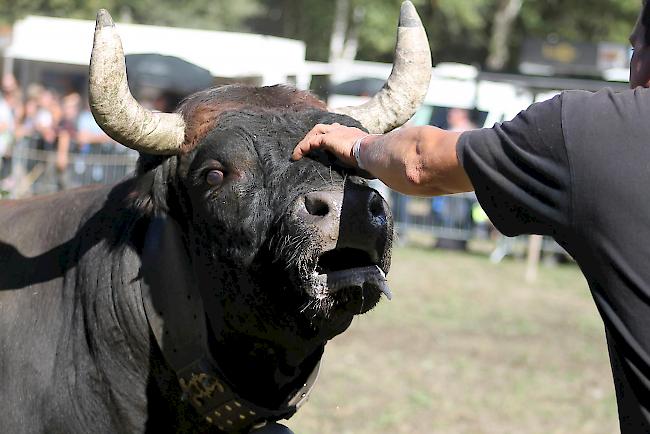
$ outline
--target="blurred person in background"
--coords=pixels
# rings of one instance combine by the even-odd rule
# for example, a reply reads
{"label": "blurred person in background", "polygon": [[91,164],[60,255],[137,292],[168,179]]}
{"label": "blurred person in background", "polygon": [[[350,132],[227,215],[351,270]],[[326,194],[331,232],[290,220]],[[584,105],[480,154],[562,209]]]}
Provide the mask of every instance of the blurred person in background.
{"label": "blurred person in background", "polygon": [[460,132],[471,130],[476,128],[476,126],[472,120],[471,120],[469,111],[465,109],[461,108],[450,108],[447,113],[447,123],[449,131]]}
{"label": "blurred person in background", "polygon": [[61,110],[61,119],[57,131],[57,144],[56,148],[57,156],[56,160],[57,178],[57,183],[59,190],[65,189],[67,185],[66,171],[68,166],[69,152],[77,144],[77,127],[81,103],[81,98],[78,93],[74,92],[69,94],[62,99]]}
{"label": "blurred person in background", "polygon": [[86,101],[83,111],[79,114],[77,122],[77,141],[80,153],[90,153],[93,146],[108,148],[106,147],[112,147],[114,143],[110,137],[104,133],[95,120]]}
{"label": "blurred person in background", "polygon": [[[78,146],[78,152],[82,155],[107,155],[126,152],[121,149],[126,147],[115,146],[115,142],[108,136],[103,131],[96,122],[86,101],[84,109],[79,115],[77,123],[77,132],[76,139]],[[123,172],[118,175],[111,173],[110,176],[105,171],[109,168],[113,170],[121,166],[105,166],[101,164],[86,163],[81,157],[73,163],[73,170],[78,180],[78,184],[85,184],[93,182],[100,182],[108,176],[112,179],[118,179],[125,175],[127,171],[126,166],[119,170]]]}
{"label": "blurred person in background", "polygon": [[39,108],[39,103],[41,96],[41,94],[44,90],[42,86],[37,84],[32,84],[28,86],[26,93],[26,100],[25,100],[22,112],[22,117],[20,118],[16,128],[16,141],[18,142],[22,139],[30,138],[36,136],[36,118]]}
{"label": "blurred person in background", "polygon": [[[467,247],[469,235],[465,238],[460,234],[470,234],[474,227],[474,222],[472,218],[472,207],[476,201],[475,197],[457,196],[439,196],[432,198],[432,213],[436,222],[442,227],[449,230],[449,233],[455,233],[459,234],[456,238],[450,238],[447,236],[441,236],[437,237],[435,246],[436,248],[467,251]],[[453,107],[448,109],[446,118],[448,131],[457,132],[462,132],[472,130],[477,127],[471,119],[469,110],[462,108]]]}
{"label": "blurred person in background", "polygon": [[[15,117],[12,105],[13,91],[11,87],[11,81],[7,78],[3,77],[0,101],[0,178],[3,178],[5,174],[3,167],[6,167],[10,151],[13,143],[15,130]],[[6,81],[7,86],[4,85]]]}
{"label": "blurred person in background", "polygon": [[4,74],[2,78],[2,91],[4,99],[6,100],[12,111],[16,123],[23,115],[23,102],[22,93],[17,81],[13,74]]}
{"label": "blurred person in background", "polygon": [[57,128],[61,119],[61,109],[58,97],[54,91],[45,88],[40,94],[38,102],[38,106],[34,121],[34,128],[39,142],[37,148],[47,150],[54,150],[56,146],[57,132]]}
{"label": "blurred person in background", "polygon": [[492,223],[505,235],[541,234],[552,237],[573,256],[584,274],[604,324],[617,399],[621,434],[650,433],[650,230],[650,203],[648,196],[650,173],[650,7],[645,0],[630,39],[634,52],[630,62],[630,83],[632,90],[616,93],[608,89],[597,92],[567,91],[550,100],[534,104],[510,121],[487,128],[461,132],[444,131],[432,126],[404,128],[379,136],[370,135],[358,129],[339,125],[316,125],[296,147],[292,158],[299,159],[314,149],[327,149],[349,166],[363,169],[404,194],[433,196],[474,190]]}
{"label": "blurred person in background", "polygon": [[29,149],[36,149],[41,140],[36,128],[36,123],[40,105],[41,96],[44,91],[43,86],[36,84],[32,84],[28,86],[26,93],[26,99],[23,106],[21,118],[17,119],[12,162],[12,175],[8,181],[10,186],[15,186],[18,181],[30,171],[34,168],[35,162],[29,162],[27,158],[29,154]]}

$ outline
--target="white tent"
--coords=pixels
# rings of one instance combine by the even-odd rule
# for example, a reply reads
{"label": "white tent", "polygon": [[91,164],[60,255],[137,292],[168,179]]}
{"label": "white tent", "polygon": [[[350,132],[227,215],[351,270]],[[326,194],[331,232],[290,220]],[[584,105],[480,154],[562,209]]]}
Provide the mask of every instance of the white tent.
{"label": "white tent", "polygon": [[[116,23],[117,30],[122,39],[125,54],[155,53],[178,57],[208,70],[216,77],[232,78],[249,77],[260,77],[260,83],[266,85],[286,82],[289,77],[295,77],[300,87],[310,78],[305,76],[305,43],[300,41],[254,34],[223,32]],[[29,16],[14,25],[11,45],[5,51],[5,63],[18,59],[69,65],[88,65],[91,51],[95,23],[91,21],[34,16]]]}

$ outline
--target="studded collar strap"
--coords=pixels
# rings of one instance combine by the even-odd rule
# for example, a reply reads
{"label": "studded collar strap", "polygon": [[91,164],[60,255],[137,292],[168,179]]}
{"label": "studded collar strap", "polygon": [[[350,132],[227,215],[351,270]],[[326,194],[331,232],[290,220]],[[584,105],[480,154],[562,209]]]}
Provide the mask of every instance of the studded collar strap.
{"label": "studded collar strap", "polygon": [[185,396],[196,410],[209,423],[224,432],[246,432],[270,422],[291,417],[308,398],[318,375],[320,362],[319,361],[299,388],[290,394],[283,405],[276,409],[262,407],[240,397],[221,373],[207,346],[207,327],[202,301],[185,248],[178,225],[170,218],[153,218],[147,232],[142,258],[142,299],[149,325],[167,362],[175,372]]}
{"label": "studded collar strap", "polygon": [[318,375],[319,363],[309,376],[300,389],[293,393],[286,403],[277,409],[273,410],[259,406],[238,396],[218,372],[217,368],[212,360],[208,358],[198,360],[193,364],[177,372],[181,387],[195,408],[207,421],[223,431],[241,432],[264,425],[267,422],[290,418],[308,398]]}

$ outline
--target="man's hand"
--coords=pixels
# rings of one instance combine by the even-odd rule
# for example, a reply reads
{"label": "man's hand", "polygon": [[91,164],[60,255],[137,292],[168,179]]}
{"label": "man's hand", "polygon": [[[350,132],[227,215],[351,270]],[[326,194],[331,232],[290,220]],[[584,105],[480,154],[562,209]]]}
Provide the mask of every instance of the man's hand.
{"label": "man's hand", "polygon": [[368,136],[368,134],[357,128],[344,126],[336,123],[330,125],[322,124],[317,124],[295,148],[292,155],[292,160],[299,160],[310,152],[317,149],[323,149],[329,151],[342,162],[351,167],[358,167],[352,151],[353,146],[356,140]]}
{"label": "man's hand", "polygon": [[445,131],[432,126],[412,127],[405,127],[383,135],[370,135],[359,129],[338,124],[326,125],[318,123],[294,149],[292,159],[298,160],[313,150],[322,149],[331,152],[340,162],[354,168],[358,167],[353,151],[356,140],[364,139],[359,142],[359,155],[365,170],[370,175],[379,179],[394,190],[410,195],[428,196],[471,191],[473,187],[459,163],[456,153],[456,147],[460,133]]}

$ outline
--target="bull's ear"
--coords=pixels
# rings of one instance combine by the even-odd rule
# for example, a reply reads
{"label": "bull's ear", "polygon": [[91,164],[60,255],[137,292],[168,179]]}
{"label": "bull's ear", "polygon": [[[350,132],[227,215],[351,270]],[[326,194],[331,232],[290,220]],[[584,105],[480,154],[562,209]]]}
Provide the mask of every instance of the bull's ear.
{"label": "bull's ear", "polygon": [[142,217],[152,217],[170,212],[169,211],[169,188],[172,183],[170,173],[174,169],[169,166],[174,164],[170,161],[157,162],[157,165],[153,164],[147,166],[146,161],[150,158],[160,158],[142,155],[138,163],[138,168],[135,176],[132,181],[131,190],[127,196],[127,208],[137,211]]}
{"label": "bull's ear", "polygon": [[153,193],[155,173],[153,171],[138,175],[132,179],[130,186],[130,190],[126,196],[124,206],[128,209],[134,211],[138,216],[150,218],[156,214],[156,206]]}

